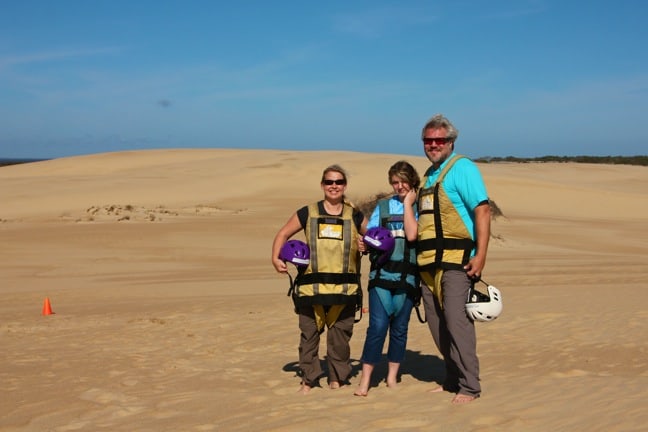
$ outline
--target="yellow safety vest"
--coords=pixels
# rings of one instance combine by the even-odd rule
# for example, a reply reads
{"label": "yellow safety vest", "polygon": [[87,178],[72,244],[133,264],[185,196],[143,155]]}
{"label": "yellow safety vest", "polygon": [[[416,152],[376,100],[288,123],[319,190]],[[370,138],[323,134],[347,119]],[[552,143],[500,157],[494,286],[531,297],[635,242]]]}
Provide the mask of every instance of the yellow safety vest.
{"label": "yellow safety vest", "polygon": [[359,233],[353,220],[353,207],[345,203],[341,216],[335,216],[320,214],[318,204],[316,203],[308,206],[309,217],[305,228],[305,236],[310,249],[310,264],[303,273],[299,275],[295,281],[295,306],[310,305],[336,305],[357,304],[358,298],[361,294],[360,279],[360,254],[358,250]]}
{"label": "yellow safety vest", "polygon": [[[450,159],[439,175],[433,186],[419,190],[418,203],[419,216],[418,223],[417,261],[420,272],[427,272],[433,274],[435,270],[462,270],[464,265],[468,262],[475,244],[468,230],[452,202],[447,195],[442,185],[442,181],[455,162],[464,157],[456,154],[452,159]],[[427,184],[428,172],[423,179],[423,184]]]}

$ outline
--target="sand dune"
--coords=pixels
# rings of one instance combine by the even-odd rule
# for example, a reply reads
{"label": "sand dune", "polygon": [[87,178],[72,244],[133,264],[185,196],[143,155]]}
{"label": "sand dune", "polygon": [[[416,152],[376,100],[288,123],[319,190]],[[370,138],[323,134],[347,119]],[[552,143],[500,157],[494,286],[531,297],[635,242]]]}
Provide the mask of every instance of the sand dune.
{"label": "sand dune", "polygon": [[[306,397],[297,395],[297,319],[287,295],[288,278],[275,273],[268,258],[274,233],[299,206],[320,199],[319,181],[323,167],[338,162],[350,172],[349,198],[358,201],[389,188],[385,173],[394,160],[407,159],[422,172],[429,166],[424,157],[346,152],[306,152],[221,149],[136,151],[66,158],[0,168],[0,381],[3,395],[0,407],[0,431],[304,431],[322,427],[331,430],[453,431],[643,430],[648,422],[648,344],[645,337],[648,314],[648,227],[648,171],[645,167],[577,164],[480,164],[490,194],[505,215],[493,221],[493,236],[484,279],[502,289],[506,308],[499,320],[478,326],[483,396],[471,405],[457,407],[449,403],[451,395],[426,393],[441,378],[442,364],[427,328],[413,315],[400,388],[389,390],[384,383],[385,365],[375,372],[375,385],[366,399],[351,396],[359,377],[359,358],[368,320],[366,316],[357,324],[351,346],[355,369],[351,387],[335,391],[317,388]],[[50,298],[55,315],[40,316],[44,298]]]}

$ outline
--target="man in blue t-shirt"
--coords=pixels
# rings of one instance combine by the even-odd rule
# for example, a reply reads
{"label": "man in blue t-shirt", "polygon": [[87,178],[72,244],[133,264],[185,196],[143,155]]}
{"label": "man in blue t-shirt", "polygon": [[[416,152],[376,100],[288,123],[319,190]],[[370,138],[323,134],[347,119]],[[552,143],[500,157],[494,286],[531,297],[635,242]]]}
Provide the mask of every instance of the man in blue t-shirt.
{"label": "man in blue t-shirt", "polygon": [[418,200],[419,217],[418,224],[418,251],[417,260],[423,283],[422,296],[429,328],[445,362],[446,375],[443,385],[430,391],[435,392],[449,391],[456,394],[452,400],[454,404],[468,403],[481,395],[474,323],[466,314],[465,307],[469,292],[475,281],[480,279],[485,263],[490,233],[490,207],[486,190],[481,174],[473,161],[454,153],[454,145],[459,132],[446,117],[437,113],[426,123],[421,132],[425,155],[433,163],[425,174]]}

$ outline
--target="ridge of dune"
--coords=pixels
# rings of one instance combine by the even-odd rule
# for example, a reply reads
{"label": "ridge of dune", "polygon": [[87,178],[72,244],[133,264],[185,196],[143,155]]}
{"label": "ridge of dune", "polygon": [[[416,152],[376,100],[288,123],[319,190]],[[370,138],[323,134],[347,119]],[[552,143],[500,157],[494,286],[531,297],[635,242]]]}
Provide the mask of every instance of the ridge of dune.
{"label": "ridge of dune", "polygon": [[[201,205],[207,202],[241,201],[252,195],[277,196],[292,195],[298,203],[312,195],[324,167],[339,162],[350,174],[349,196],[359,199],[388,189],[385,178],[387,168],[397,159],[407,159],[423,174],[428,165],[427,159],[421,156],[335,152],[215,149],[207,150],[182,149],[178,150],[153,150],[111,153],[64,158],[0,168],[0,198],[6,203],[0,216],[6,219],[37,217],[54,217],[65,212],[77,212],[92,206],[111,205],[131,205],[175,207],[189,205]],[[608,217],[612,214],[632,219],[640,218],[648,180],[647,170],[643,167],[564,163],[526,164],[522,163],[480,164],[492,198],[509,214],[559,215],[563,217]]]}

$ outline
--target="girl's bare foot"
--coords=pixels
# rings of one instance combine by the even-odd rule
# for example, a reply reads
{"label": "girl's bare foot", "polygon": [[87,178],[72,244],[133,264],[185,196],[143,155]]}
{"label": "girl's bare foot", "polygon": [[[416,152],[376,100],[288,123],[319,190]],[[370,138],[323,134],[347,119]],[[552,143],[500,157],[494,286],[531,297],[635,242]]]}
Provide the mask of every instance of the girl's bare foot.
{"label": "girl's bare foot", "polygon": [[368,393],[368,388],[360,385],[358,387],[353,394],[356,396],[366,397]]}
{"label": "girl's bare foot", "polygon": [[388,387],[392,388],[396,388],[397,387],[398,377],[398,373],[400,365],[400,363],[394,362],[389,362],[388,365],[388,372],[386,382]]}
{"label": "girl's bare foot", "polygon": [[353,395],[360,396],[367,396],[371,383],[371,377],[374,367],[372,364],[367,363],[363,363],[362,369],[362,373],[359,385]]}

